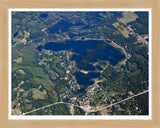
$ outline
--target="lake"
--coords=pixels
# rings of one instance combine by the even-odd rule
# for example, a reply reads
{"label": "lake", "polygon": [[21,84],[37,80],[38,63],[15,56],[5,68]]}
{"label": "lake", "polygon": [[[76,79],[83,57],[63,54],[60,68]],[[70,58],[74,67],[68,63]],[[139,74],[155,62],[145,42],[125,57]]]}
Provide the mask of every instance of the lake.
{"label": "lake", "polygon": [[[90,72],[87,74],[85,74],[81,72],[76,72],[75,74],[78,84],[82,85],[82,87],[87,86],[94,84],[93,78],[97,78],[101,76],[101,73],[97,72],[96,73],[96,69],[102,70],[102,67],[98,66],[95,66],[92,64],[101,61],[108,61],[111,65],[115,66],[120,61],[124,59],[125,59],[125,55],[118,49],[110,45],[105,45],[106,43],[105,41],[101,40],[89,40],[83,41],[81,40],[77,41],[71,40],[67,40],[69,41],[61,42],[49,42],[45,44],[43,48],[47,50],[51,50],[56,52],[59,51],[65,50],[70,51],[72,51],[73,55],[70,58],[71,60],[76,62],[76,66],[81,69],[88,71]],[[104,49],[103,50],[97,49],[99,50],[99,54],[90,54],[90,56],[87,55],[94,49],[96,49],[99,44],[101,44],[105,46]],[[84,65],[86,66],[81,66],[82,62],[84,61],[84,57],[88,62]],[[39,46],[39,50],[41,50],[41,48],[43,47]],[[89,57],[93,56],[92,57],[92,58]]]}
{"label": "lake", "polygon": [[[75,61],[77,64],[81,62],[84,59],[82,58],[88,56],[88,51],[90,51],[96,48],[97,48],[98,44],[102,44],[105,45],[106,43],[104,41],[100,40],[95,40],[77,41],[69,40],[71,41],[59,42],[61,43],[53,42],[47,42],[49,43],[45,44],[44,49],[48,50],[57,51],[66,50],[71,51],[75,53],[71,58],[71,60]],[[97,62],[99,60],[107,60],[109,61],[111,65],[115,66],[117,63],[125,58],[125,56],[119,49],[115,48],[114,47],[110,45],[106,45],[106,47],[102,50],[101,50],[99,54],[95,55],[94,56],[90,61],[88,57],[89,62]],[[86,70],[88,69],[83,68]]]}
{"label": "lake", "polygon": [[62,20],[60,21],[54,25],[50,27],[46,30],[48,34],[58,33],[65,32],[69,31],[70,28],[74,26],[82,26],[83,24],[81,22],[75,23],[74,24],[64,20]]}

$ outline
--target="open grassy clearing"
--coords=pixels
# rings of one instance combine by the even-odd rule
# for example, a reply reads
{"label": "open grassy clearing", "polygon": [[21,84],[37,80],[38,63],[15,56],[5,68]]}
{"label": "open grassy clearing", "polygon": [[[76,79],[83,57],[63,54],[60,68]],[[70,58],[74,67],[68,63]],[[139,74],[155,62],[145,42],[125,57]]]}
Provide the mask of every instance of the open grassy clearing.
{"label": "open grassy clearing", "polygon": [[24,71],[20,69],[21,70],[17,70],[17,73],[21,73],[22,75],[26,74]]}
{"label": "open grassy clearing", "polygon": [[24,38],[28,38],[30,34],[29,32],[24,31]]}
{"label": "open grassy clearing", "polygon": [[[130,22],[134,21],[139,17],[133,12],[124,12],[123,14],[123,18],[119,18],[118,21],[120,21],[113,24],[113,25],[116,29],[119,25],[119,22],[126,24]],[[126,27],[120,26],[124,28],[122,29],[118,28],[120,29],[118,29],[125,38],[129,38],[129,34],[128,36],[129,33]]]}
{"label": "open grassy clearing", "polygon": [[135,21],[138,17],[134,12],[128,11],[130,12],[124,12],[123,14],[123,18],[118,19],[119,21],[125,24],[126,24],[132,21]]}
{"label": "open grassy clearing", "polygon": [[18,57],[18,58],[12,60],[17,63],[21,63],[22,61],[22,57]]}
{"label": "open grassy clearing", "polygon": [[43,90],[42,92],[37,89],[33,91],[33,98],[36,99],[45,99],[45,95],[47,94],[46,90]]}
{"label": "open grassy clearing", "polygon": [[[118,30],[119,30],[122,35],[126,38],[130,37],[129,36],[128,34],[129,34],[128,30],[124,27],[123,26],[123,30],[119,28]],[[112,25],[116,28],[119,26],[119,22],[117,22]],[[121,25],[121,27],[122,27],[122,26]]]}

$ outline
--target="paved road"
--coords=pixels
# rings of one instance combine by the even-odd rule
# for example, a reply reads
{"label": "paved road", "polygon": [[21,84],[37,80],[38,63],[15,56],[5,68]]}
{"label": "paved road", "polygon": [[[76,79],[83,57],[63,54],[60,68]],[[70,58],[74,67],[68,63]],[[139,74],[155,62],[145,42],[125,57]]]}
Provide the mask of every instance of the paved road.
{"label": "paved road", "polygon": [[64,103],[62,104],[72,105],[76,107],[78,107],[82,109],[87,112],[95,112],[100,111],[107,108],[112,107],[112,106],[120,103],[128,100],[135,97],[143,94],[149,92],[149,90],[145,90],[147,91],[144,91],[140,93],[136,94],[132,96],[122,100],[111,104],[103,108],[102,108],[95,110],[86,110],[83,108],[81,107],[83,106],[80,106],[68,103],[64,102],[57,102],[49,105],[43,106],[45,107],[41,107],[37,109],[34,109],[34,110],[21,114],[24,115],[25,115],[35,111],[39,111],[38,110],[46,108],[57,104],[61,104]]}
{"label": "paved road", "polygon": [[31,111],[24,113],[22,114],[24,115],[28,114],[32,112],[37,111],[41,109],[43,109],[51,106],[54,105],[62,103],[63,102],[57,102],[49,105],[47,105],[43,107],[41,107],[37,109],[35,109]]}
{"label": "paved road", "polygon": [[135,95],[132,96],[122,100],[111,104],[103,108],[92,111],[93,110],[87,111],[90,112],[95,112],[100,111],[107,108],[112,107],[112,106],[120,103],[128,100],[132,98],[136,97],[145,93],[149,92],[149,90],[145,90],[147,91],[144,91]]}

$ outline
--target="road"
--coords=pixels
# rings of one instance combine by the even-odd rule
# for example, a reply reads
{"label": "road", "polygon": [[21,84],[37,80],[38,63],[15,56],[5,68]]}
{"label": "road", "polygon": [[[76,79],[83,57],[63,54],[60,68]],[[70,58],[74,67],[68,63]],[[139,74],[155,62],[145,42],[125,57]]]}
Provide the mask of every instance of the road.
{"label": "road", "polygon": [[41,107],[37,109],[35,109],[31,111],[21,114],[24,115],[31,113],[35,111],[39,111],[38,110],[46,108],[57,104],[61,104],[64,103],[62,104],[72,105],[76,107],[80,107],[80,106],[68,103],[64,102],[57,102],[55,103]]}
{"label": "road", "polygon": [[132,96],[122,100],[109,105],[103,108],[92,111],[93,110],[87,111],[90,112],[95,112],[100,111],[113,106],[114,105],[115,105],[128,100],[132,98],[136,97],[145,93],[149,92],[149,90],[145,90],[147,91],[144,91],[135,95]]}
{"label": "road", "polygon": [[43,107],[41,107],[37,109],[35,109],[31,111],[24,113],[22,114],[25,115],[31,113],[35,111],[39,111],[38,110],[46,108],[51,106],[54,105],[62,103],[63,102],[57,102],[49,105],[47,105]]}
{"label": "road", "polygon": [[143,94],[149,92],[149,90],[145,90],[145,91],[139,93],[127,98],[117,102],[111,104],[105,107],[95,110],[87,110],[85,109],[81,106],[76,105],[64,102],[58,102],[48,105],[41,107],[37,109],[35,109],[31,111],[21,114],[24,115],[31,113],[35,111],[39,111],[38,110],[46,108],[57,104],[63,104],[72,105],[76,107],[78,107],[82,109],[87,112],[95,112],[100,111],[113,106],[114,105],[115,105],[128,100]]}

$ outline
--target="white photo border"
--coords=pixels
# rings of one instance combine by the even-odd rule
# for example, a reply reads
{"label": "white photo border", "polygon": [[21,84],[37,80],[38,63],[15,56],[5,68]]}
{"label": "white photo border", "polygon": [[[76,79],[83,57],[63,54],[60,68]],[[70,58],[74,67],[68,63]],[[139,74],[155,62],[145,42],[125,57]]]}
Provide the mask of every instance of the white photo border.
{"label": "white photo border", "polygon": [[[90,8],[80,8],[82,9],[74,8],[58,8],[52,9],[42,8],[38,9],[30,8],[10,8],[12,9],[8,9],[8,26],[9,32],[8,39],[9,37],[8,46],[9,46],[8,48],[9,72],[8,71],[9,76],[8,95],[9,104],[8,105],[8,119],[11,120],[151,120],[152,118],[152,15],[152,9],[150,8],[113,8],[115,9],[110,8],[106,9],[107,8],[94,8],[96,9]],[[144,11],[148,11],[149,13],[149,115],[120,115],[122,116],[114,115],[103,115],[97,116],[99,115],[93,116],[70,116],[66,116],[44,115],[46,116],[40,115],[35,115],[37,116],[29,115],[11,115],[11,69],[12,71],[11,66],[11,30],[11,12],[14,11],[53,11],[64,12],[64,11],[68,12],[77,11],[139,11],[143,12]]]}

